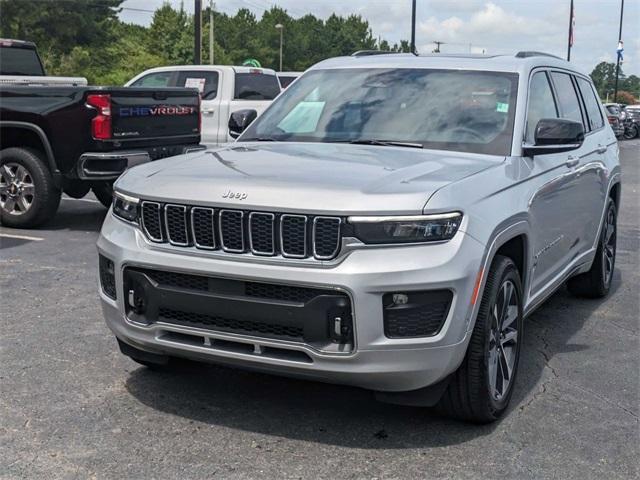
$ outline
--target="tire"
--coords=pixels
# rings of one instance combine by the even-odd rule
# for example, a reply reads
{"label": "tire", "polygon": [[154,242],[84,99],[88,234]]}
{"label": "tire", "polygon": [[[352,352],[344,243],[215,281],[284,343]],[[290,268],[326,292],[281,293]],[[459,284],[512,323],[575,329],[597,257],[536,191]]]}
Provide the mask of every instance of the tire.
{"label": "tire", "polygon": [[92,185],[92,190],[96,197],[105,208],[109,208],[111,206],[113,198],[113,182],[99,182]]}
{"label": "tire", "polygon": [[609,197],[602,230],[599,240],[595,258],[589,271],[575,276],[567,281],[567,287],[570,293],[577,297],[592,298],[601,298],[606,296],[609,292],[615,266],[617,234],[617,211],[615,203],[612,198]]}
{"label": "tire", "polygon": [[[448,387],[437,405],[437,410],[451,417],[476,423],[488,423],[497,420],[507,409],[514,388],[523,335],[522,285],[518,269],[510,258],[497,255],[493,261],[488,274],[478,314],[464,360],[458,370],[452,374]],[[511,368],[506,385],[504,371],[508,372]],[[503,298],[508,298],[507,308],[503,309],[504,302]],[[505,361],[509,368],[501,367]]]}
{"label": "tire", "polygon": [[633,123],[630,127],[626,128],[625,129],[623,136],[625,140],[629,140],[633,139],[637,137],[639,132],[638,130],[638,126],[634,124]]}
{"label": "tire", "polygon": [[0,151],[0,225],[16,228],[34,228],[53,218],[59,206],[62,191],[56,187],[51,174],[41,153],[35,149],[25,148],[8,148]]}

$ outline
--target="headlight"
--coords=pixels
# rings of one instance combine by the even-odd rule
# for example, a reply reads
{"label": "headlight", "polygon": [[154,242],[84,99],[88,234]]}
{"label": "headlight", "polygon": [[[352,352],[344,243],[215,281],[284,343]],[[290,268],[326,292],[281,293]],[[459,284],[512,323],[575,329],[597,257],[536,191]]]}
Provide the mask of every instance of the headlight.
{"label": "headlight", "polygon": [[134,197],[129,196],[119,192],[114,193],[112,208],[114,215],[128,222],[137,222],[139,213],[139,199]]}
{"label": "headlight", "polygon": [[354,235],[364,243],[371,244],[415,243],[426,242],[445,241],[452,238],[459,228],[463,215],[459,212],[449,213],[428,215],[379,217],[371,216],[353,216],[348,218],[348,223],[352,225]]}

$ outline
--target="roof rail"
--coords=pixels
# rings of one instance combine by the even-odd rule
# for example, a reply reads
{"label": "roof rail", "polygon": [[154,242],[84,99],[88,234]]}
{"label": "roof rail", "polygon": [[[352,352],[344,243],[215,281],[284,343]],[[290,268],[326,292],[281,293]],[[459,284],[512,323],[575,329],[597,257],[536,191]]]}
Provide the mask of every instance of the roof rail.
{"label": "roof rail", "polygon": [[378,55],[399,53],[397,52],[388,51],[376,50],[360,50],[351,54],[351,56],[356,57],[367,56]]}
{"label": "roof rail", "polygon": [[541,56],[557,58],[557,59],[564,60],[564,59],[555,55],[543,52],[535,51],[519,51],[515,56],[518,58],[525,58]]}

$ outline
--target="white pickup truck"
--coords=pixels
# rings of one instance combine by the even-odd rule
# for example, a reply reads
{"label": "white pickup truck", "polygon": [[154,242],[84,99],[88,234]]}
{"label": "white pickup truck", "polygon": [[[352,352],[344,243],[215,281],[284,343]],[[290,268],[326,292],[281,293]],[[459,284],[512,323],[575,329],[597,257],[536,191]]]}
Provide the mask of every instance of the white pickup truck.
{"label": "white pickup truck", "polygon": [[239,110],[254,109],[259,116],[280,92],[281,88],[274,70],[242,66],[202,65],[170,66],[148,69],[127,82],[125,86],[158,88],[167,87],[188,87],[197,88],[201,94],[201,108],[202,114],[201,141],[206,144],[217,145],[232,141],[234,138],[229,135],[228,122],[232,113]]}

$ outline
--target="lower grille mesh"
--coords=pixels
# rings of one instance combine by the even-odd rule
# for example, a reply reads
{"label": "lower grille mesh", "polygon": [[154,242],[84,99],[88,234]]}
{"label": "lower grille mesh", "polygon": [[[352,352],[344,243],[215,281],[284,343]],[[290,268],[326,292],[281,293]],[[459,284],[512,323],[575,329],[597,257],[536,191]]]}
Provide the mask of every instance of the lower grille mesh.
{"label": "lower grille mesh", "polygon": [[159,312],[159,320],[194,327],[253,335],[285,338],[289,340],[301,340],[303,336],[303,329],[299,327],[276,325],[264,323],[230,319],[217,316],[185,312],[162,308]]}

